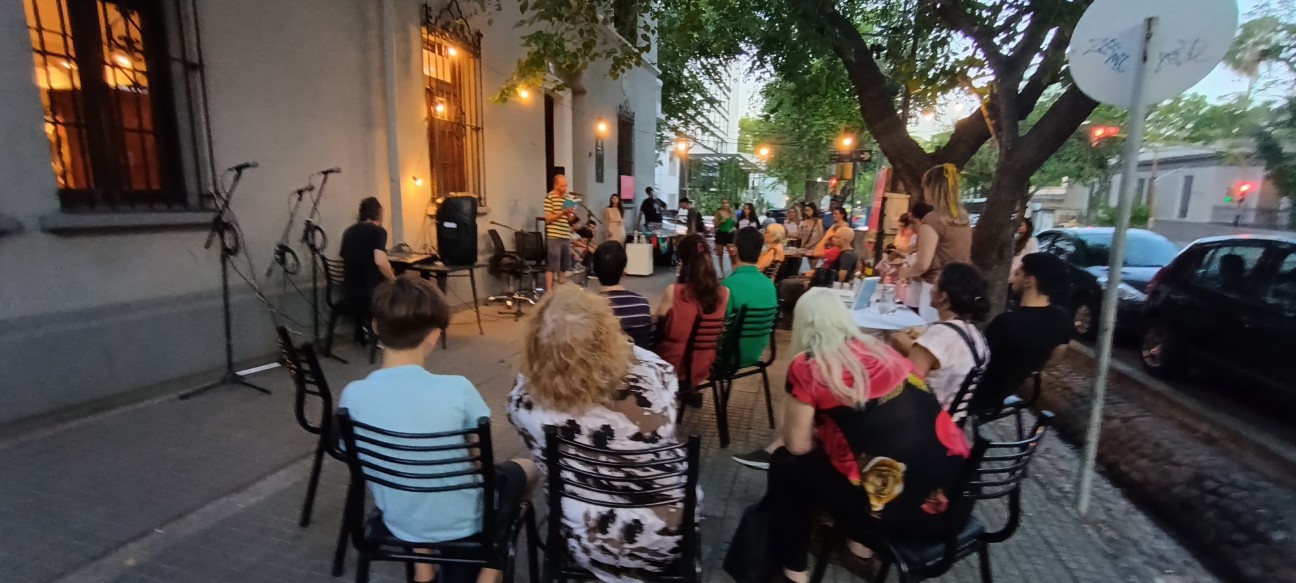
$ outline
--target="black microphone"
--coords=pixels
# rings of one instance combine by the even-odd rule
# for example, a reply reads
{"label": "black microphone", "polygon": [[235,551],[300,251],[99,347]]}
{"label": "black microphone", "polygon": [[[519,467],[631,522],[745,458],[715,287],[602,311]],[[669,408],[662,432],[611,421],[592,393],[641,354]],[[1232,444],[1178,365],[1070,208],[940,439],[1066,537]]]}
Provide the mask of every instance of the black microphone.
{"label": "black microphone", "polygon": [[340,173],[341,171],[340,167],[333,167],[327,169],[316,172],[316,174],[321,174],[326,175],[331,174]]}
{"label": "black microphone", "polygon": [[312,184],[298,189],[294,192],[299,196],[303,195],[302,194],[314,191],[316,187]]}
{"label": "black microphone", "polygon": [[252,168],[256,168],[259,167],[259,163],[252,161],[242,163],[238,164],[230,168],[231,170],[236,171],[240,171]]}

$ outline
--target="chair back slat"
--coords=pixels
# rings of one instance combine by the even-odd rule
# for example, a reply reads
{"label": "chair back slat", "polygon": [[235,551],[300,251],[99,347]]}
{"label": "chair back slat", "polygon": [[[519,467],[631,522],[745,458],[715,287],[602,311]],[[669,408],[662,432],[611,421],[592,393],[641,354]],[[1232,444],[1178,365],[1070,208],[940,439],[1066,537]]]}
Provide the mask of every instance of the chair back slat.
{"label": "chair back slat", "polygon": [[568,554],[561,549],[565,542],[561,532],[563,499],[571,499],[595,506],[619,509],[650,508],[672,505],[681,505],[681,539],[675,576],[665,572],[649,581],[697,581],[694,570],[699,540],[695,519],[700,452],[700,437],[691,435],[686,443],[631,450],[616,450],[584,444],[559,436],[557,426],[546,426],[544,447],[548,486],[548,551],[544,556],[546,573],[588,576],[572,568]]}
{"label": "chair back slat", "polygon": [[695,319],[688,339],[685,346],[684,361],[680,375],[681,379],[694,379],[694,356],[698,352],[718,351],[724,336],[726,321],[724,314],[719,314],[711,316],[699,313]]}
{"label": "chair back slat", "polygon": [[[317,355],[312,345],[308,343],[298,346],[293,344],[290,333],[285,327],[279,326],[276,330],[278,337],[281,356],[281,363],[289,373],[294,385],[294,416],[300,426],[309,433],[316,435],[329,435],[333,414],[333,399]],[[312,422],[307,410],[308,397],[319,400],[319,422]]]}
{"label": "chair back slat", "polygon": [[772,281],[776,279],[782,267],[783,261],[776,260],[772,261],[761,273],[772,280]]}
{"label": "chair back slat", "polygon": [[713,377],[719,378],[734,374],[741,366],[741,342],[745,339],[768,337],[769,358],[758,362],[763,366],[769,366],[776,358],[776,344],[773,336],[777,321],[779,310],[778,306],[763,308],[755,308],[743,305],[727,322],[723,344],[724,348],[713,369]]}

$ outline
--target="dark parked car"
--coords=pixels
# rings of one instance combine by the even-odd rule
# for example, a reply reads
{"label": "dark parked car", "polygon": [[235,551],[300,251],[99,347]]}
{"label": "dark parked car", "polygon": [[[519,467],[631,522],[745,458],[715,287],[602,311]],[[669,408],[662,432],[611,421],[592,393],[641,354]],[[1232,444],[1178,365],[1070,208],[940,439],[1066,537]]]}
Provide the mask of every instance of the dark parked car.
{"label": "dark parked car", "polygon": [[[1040,250],[1060,257],[1072,267],[1070,295],[1058,302],[1072,311],[1077,335],[1089,339],[1096,337],[1103,294],[1108,278],[1110,251],[1114,229],[1109,227],[1086,227],[1048,230],[1038,235]],[[1127,236],[1126,253],[1121,275],[1122,281],[1118,289],[1117,328],[1122,331],[1136,331],[1140,329],[1146,297],[1143,291],[1159,269],[1169,263],[1179,251],[1178,246],[1159,234],[1141,229],[1129,229]]]}
{"label": "dark parked car", "polygon": [[1296,237],[1210,237],[1194,242],[1156,276],[1148,288],[1147,323],[1141,351],[1144,368],[1157,376],[1172,377],[1199,365],[1226,372],[1234,382],[1251,382],[1296,397],[1296,283]]}
{"label": "dark parked car", "polygon": [[773,221],[780,224],[784,224],[787,219],[787,209],[769,209],[766,213],[768,219],[773,219]]}

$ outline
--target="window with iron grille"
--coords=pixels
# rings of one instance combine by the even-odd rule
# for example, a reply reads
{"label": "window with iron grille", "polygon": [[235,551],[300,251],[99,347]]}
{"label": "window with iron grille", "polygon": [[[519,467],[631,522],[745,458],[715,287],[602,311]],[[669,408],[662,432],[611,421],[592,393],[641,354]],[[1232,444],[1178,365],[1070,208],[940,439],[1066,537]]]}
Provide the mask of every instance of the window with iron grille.
{"label": "window with iron grille", "polygon": [[483,178],[484,148],[482,121],[483,101],[481,79],[480,34],[472,30],[452,3],[434,18],[426,5],[422,36],[425,95],[428,114],[428,135],[433,197],[439,197],[459,192],[470,193],[478,197],[481,204],[486,204]]}
{"label": "window with iron grille", "polygon": [[24,0],[34,60],[35,81],[40,89],[52,166],[63,211],[177,211],[211,206],[211,139],[203,122],[202,71],[193,0]]}

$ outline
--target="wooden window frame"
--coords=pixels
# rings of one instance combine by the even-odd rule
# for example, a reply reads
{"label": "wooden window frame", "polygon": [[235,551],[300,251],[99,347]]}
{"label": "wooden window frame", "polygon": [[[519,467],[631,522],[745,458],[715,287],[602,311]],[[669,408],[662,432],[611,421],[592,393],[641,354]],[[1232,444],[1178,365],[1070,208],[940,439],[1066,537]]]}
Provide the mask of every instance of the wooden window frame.
{"label": "wooden window frame", "polygon": [[483,207],[487,202],[484,175],[485,155],[483,118],[484,114],[481,50],[481,34],[473,29],[463,17],[456,3],[451,2],[437,14],[433,14],[430,6],[425,5],[420,47],[423,64],[423,75],[427,117],[427,133],[432,198],[446,197],[456,192],[467,192],[475,195]]}

